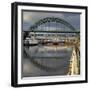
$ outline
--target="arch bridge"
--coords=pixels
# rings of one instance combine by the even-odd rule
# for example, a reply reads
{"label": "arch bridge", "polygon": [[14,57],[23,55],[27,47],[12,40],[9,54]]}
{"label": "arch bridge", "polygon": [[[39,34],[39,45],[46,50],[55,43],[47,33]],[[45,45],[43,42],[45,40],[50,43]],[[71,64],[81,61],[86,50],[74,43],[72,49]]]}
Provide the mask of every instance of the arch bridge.
{"label": "arch bridge", "polygon": [[31,42],[33,39],[33,42],[36,40],[40,41],[38,42],[41,43],[47,42],[46,43],[54,42],[52,43],[57,42],[59,44],[61,42],[62,42],[67,45],[69,45],[73,43],[73,44],[78,43],[79,43],[79,34],[80,32],[75,29],[71,24],[64,20],[60,18],[52,17],[48,17],[41,19],[33,24],[29,29],[27,32],[29,32],[28,35],[26,35],[25,39],[27,43],[28,39],[30,42],[30,39],[32,39]]}

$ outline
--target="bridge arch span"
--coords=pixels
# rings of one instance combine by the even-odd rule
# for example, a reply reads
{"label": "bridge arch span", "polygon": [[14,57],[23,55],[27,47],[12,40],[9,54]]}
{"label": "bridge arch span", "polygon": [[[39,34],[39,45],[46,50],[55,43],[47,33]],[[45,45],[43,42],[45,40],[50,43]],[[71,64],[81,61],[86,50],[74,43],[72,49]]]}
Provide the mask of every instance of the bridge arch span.
{"label": "bridge arch span", "polygon": [[35,24],[30,27],[30,30],[34,30],[38,28],[40,26],[44,24],[53,22],[57,23],[62,24],[66,27],[73,31],[75,31],[75,28],[69,23],[63,19],[55,17],[48,17],[41,19],[35,23]]}

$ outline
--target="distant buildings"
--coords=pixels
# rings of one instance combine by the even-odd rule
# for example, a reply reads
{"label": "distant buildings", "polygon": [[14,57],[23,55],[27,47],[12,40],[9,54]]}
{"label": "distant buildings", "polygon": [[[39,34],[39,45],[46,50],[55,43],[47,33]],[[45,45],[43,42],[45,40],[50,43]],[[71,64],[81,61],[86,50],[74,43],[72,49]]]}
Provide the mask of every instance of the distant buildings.
{"label": "distant buildings", "polygon": [[[24,32],[24,36],[25,36],[24,40],[24,44],[41,44],[39,43],[44,44],[49,44],[47,43],[51,44],[50,43],[54,44],[67,43],[74,43],[78,42],[80,37],[79,34],[80,33],[77,33],[73,32],[75,33],[69,32],[65,33],[67,32],[63,32],[59,33],[61,32],[57,33],[59,32],[53,32],[49,31],[47,32]],[[26,34],[27,33],[29,34]]]}

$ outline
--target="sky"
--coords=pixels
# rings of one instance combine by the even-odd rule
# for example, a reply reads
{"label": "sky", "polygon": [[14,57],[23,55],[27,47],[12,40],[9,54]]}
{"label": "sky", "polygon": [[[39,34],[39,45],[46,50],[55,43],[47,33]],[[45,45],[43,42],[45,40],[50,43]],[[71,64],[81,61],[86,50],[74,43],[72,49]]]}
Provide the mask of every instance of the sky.
{"label": "sky", "polygon": [[[23,26],[22,24],[23,28],[23,31],[28,31],[31,26],[35,24],[35,22],[37,22],[41,19],[48,17],[51,17],[60,18],[66,21],[72,25],[76,30],[80,30],[80,13],[76,13],[62,12],[57,13],[53,12],[55,13],[47,12],[38,12],[34,11],[36,12],[32,11],[34,12],[30,11],[23,11]],[[54,27],[53,23],[51,27],[54,28]]]}

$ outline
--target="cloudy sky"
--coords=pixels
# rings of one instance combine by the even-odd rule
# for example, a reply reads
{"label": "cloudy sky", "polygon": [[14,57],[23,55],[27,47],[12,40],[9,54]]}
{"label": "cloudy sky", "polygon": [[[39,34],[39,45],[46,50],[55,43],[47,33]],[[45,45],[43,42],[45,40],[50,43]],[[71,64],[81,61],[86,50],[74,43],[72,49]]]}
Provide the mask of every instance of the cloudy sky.
{"label": "cloudy sky", "polygon": [[67,13],[63,12],[59,13],[53,13],[49,12],[51,13],[47,12],[35,12],[27,11],[23,11],[23,30],[25,31],[29,30],[30,26],[35,25],[33,24],[41,19],[48,17],[53,17],[60,18],[66,21],[72,25],[75,29],[80,29],[80,14],[78,13]]}

